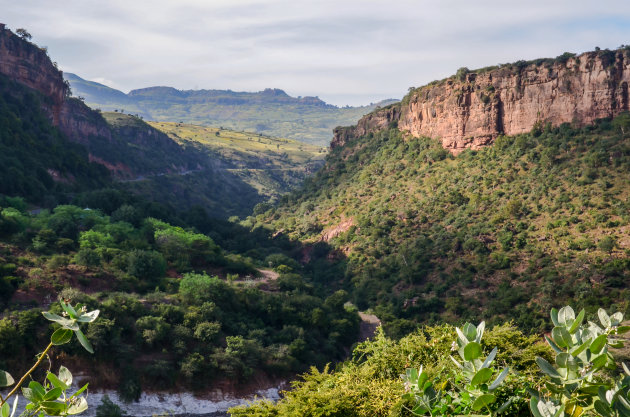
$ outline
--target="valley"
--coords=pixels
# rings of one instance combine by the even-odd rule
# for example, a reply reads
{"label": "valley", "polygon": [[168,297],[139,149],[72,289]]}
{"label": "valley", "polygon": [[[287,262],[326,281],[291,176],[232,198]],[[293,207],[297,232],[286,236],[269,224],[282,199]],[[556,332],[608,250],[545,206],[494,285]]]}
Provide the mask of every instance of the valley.
{"label": "valley", "polygon": [[[172,412],[176,415],[407,417],[414,415],[630,416],[630,376],[627,337],[630,308],[630,47],[624,46],[470,70],[463,67],[448,77],[408,91],[404,98],[358,107],[336,107],[314,97],[292,97],[278,89],[248,92],[150,87],[125,93],[62,71],[22,28],[14,32],[0,25],[0,367],[14,376],[33,371],[20,394],[36,416],[70,415],[60,394],[73,384],[47,372],[66,364],[90,386],[89,415],[119,417]],[[10,387],[18,380],[0,371],[0,385]],[[10,417],[5,390],[0,395],[2,417]],[[33,359],[46,364],[32,369]]]}
{"label": "valley", "polygon": [[254,93],[225,90],[180,90],[170,87],[152,87],[134,90],[126,94],[120,91],[95,82],[86,80],[74,74],[67,73],[63,76],[69,81],[74,95],[82,97],[89,106],[106,111],[119,111],[138,115],[148,120],[164,122],[175,122],[225,128],[230,130],[245,131],[253,135],[260,134],[293,139],[316,146],[327,146],[332,137],[331,130],[337,126],[351,124],[364,115],[381,106],[385,106],[397,100],[391,99],[360,107],[338,107],[326,103],[317,97],[292,97],[280,89],[270,88]]}

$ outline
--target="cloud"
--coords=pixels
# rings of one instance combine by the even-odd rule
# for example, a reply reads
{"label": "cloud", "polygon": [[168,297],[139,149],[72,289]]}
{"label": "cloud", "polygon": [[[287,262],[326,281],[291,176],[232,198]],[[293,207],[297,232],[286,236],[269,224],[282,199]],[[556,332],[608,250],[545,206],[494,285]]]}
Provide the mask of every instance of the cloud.
{"label": "cloud", "polygon": [[52,9],[46,0],[15,1],[0,0],[4,21],[12,28],[27,27],[36,43],[48,46],[50,55],[63,69],[93,80],[102,79],[125,90],[155,85],[170,85],[180,89],[210,88],[256,91],[269,87],[283,88],[292,95],[316,95],[335,104],[363,104],[387,97],[400,97],[410,88],[450,75],[461,66],[472,68],[545,56],[556,56],[565,51],[581,52],[598,46],[612,48],[628,42],[630,11],[625,0],[573,0],[510,2],[491,0],[468,1],[382,0],[230,0],[130,1],[58,0]]}

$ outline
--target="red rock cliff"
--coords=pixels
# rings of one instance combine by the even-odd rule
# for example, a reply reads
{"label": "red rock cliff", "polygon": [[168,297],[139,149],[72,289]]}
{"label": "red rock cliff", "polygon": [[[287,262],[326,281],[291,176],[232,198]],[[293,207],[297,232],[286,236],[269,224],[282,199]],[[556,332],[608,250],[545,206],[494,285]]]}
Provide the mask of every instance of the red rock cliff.
{"label": "red rock cliff", "polygon": [[576,57],[508,65],[489,70],[461,74],[460,79],[454,77],[414,90],[401,102],[373,112],[360,119],[356,126],[336,128],[331,147],[339,146],[354,138],[389,127],[396,126],[402,131],[412,135],[439,138],[445,148],[457,153],[466,148],[477,148],[491,144],[499,134],[513,135],[530,131],[536,123],[557,125],[567,122],[582,125],[589,124],[598,118],[611,117],[629,109],[628,98],[628,83],[630,79],[630,51],[625,50],[589,52]]}
{"label": "red rock cliff", "polygon": [[45,50],[23,39],[6,29],[0,23],[0,73],[41,93],[44,97],[44,110],[49,114],[53,124],[61,129],[71,140],[85,144],[90,136],[100,136],[111,140],[111,133],[106,124],[99,114],[85,105],[80,100],[68,98],[69,88],[64,81],[62,72],[52,63]]}
{"label": "red rock cliff", "polygon": [[69,88],[64,82],[62,74],[50,60],[45,51],[33,44],[23,40],[0,25],[0,73],[41,93],[51,101],[44,103],[55,124],[58,125],[61,108]]}

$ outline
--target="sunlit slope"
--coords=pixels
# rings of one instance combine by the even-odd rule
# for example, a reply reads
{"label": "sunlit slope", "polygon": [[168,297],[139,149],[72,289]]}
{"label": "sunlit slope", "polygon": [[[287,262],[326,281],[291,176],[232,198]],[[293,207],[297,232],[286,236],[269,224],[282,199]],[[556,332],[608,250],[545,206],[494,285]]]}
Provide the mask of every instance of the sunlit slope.
{"label": "sunlit slope", "polygon": [[540,329],[548,308],[572,302],[580,306],[615,305],[625,311],[628,307],[628,284],[630,277],[630,117],[625,114],[616,119],[577,129],[565,124],[557,128],[538,128],[530,133],[512,137],[499,137],[493,146],[452,156],[432,138],[403,138],[397,128],[357,139],[331,152],[324,167],[301,190],[286,197],[278,208],[256,218],[258,224],[272,223],[274,229],[306,242],[329,242],[347,262],[344,273],[336,277],[323,276],[319,279],[335,279],[350,290],[359,309],[373,307],[392,334],[403,334],[417,323],[444,320],[514,318],[523,328]]}

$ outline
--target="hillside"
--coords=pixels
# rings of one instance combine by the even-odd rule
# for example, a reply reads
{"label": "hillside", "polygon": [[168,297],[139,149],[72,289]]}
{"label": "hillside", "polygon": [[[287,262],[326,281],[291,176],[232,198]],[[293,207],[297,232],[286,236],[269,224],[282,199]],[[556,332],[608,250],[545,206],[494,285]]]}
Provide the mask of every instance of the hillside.
{"label": "hillside", "polygon": [[[112,171],[121,170],[122,174],[117,176],[123,180],[118,187],[170,206],[183,212],[195,206],[202,207],[211,217],[226,218],[233,216],[246,217],[257,204],[275,200],[301,183],[305,177],[318,169],[323,163],[325,149],[287,139],[282,139],[193,125],[161,122],[145,122],[136,116],[115,112],[105,112],[101,114],[111,128],[116,145],[109,147],[103,159]],[[88,146],[91,150],[95,149],[99,142],[92,141]],[[132,172],[126,167],[134,167],[137,171]]]}
{"label": "hillside", "polygon": [[606,120],[581,128],[568,125],[536,127],[529,133],[513,136],[500,136],[491,147],[465,151],[454,157],[436,139],[404,137],[397,129],[385,130],[355,139],[331,150],[324,168],[306,182],[304,188],[286,197],[278,207],[256,218],[258,224],[271,224],[275,230],[307,243],[327,242],[334,248],[342,269],[336,276],[320,277],[337,283],[350,292],[359,309],[373,308],[390,335],[403,335],[420,322],[456,321],[481,317],[515,320],[521,328],[539,331],[546,327],[542,319],[549,307],[571,302],[590,310],[596,304],[611,305],[627,311],[630,241],[629,225],[630,117],[626,112],[612,121]]}
{"label": "hillside", "polygon": [[0,194],[12,196],[22,196],[37,204],[54,204],[68,193],[104,186],[112,182],[109,173],[103,166],[90,162],[88,152],[83,146],[69,141],[66,136],[51,124],[47,114],[42,109],[48,98],[33,90],[0,74]]}
{"label": "hillside", "polygon": [[334,127],[352,123],[379,106],[390,104],[393,100],[388,100],[368,106],[340,108],[326,103],[316,97],[292,97],[278,89],[269,89],[254,93],[225,90],[179,90],[169,87],[151,87],[132,91],[126,94],[98,83],[85,80],[74,74],[66,73],[65,78],[69,81],[74,95],[83,97],[88,105],[106,111],[118,110],[142,116],[147,120],[196,124],[293,139],[318,146],[328,146],[332,137],[331,132]]}
{"label": "hillside", "polygon": [[[41,310],[62,314],[57,300],[71,300],[101,311],[101,317],[83,328],[95,349],[94,356],[85,352],[76,340],[40,356],[49,364],[67,363],[75,374],[89,375],[90,387],[116,389],[126,401],[137,400],[144,390],[186,390],[243,395],[276,385],[313,365],[341,359],[358,336],[359,316],[354,309],[346,307],[347,293],[330,291],[310,280],[310,269],[291,258],[301,251],[300,245],[281,238],[273,240],[266,230],[250,231],[230,221],[213,218],[245,214],[269,196],[261,190],[278,190],[316,165],[323,151],[310,145],[259,136],[250,144],[242,133],[220,130],[225,142],[217,142],[217,130],[182,125],[170,127],[178,142],[133,115],[92,111],[79,98],[70,98],[66,84],[44,50],[0,26],[0,286],[0,367],[17,375],[27,371],[40,347],[48,344],[51,332]],[[245,182],[238,171],[251,170],[260,173],[247,177],[253,185],[260,178],[270,180],[257,188]],[[46,373],[43,365],[31,377],[43,381]]]}

